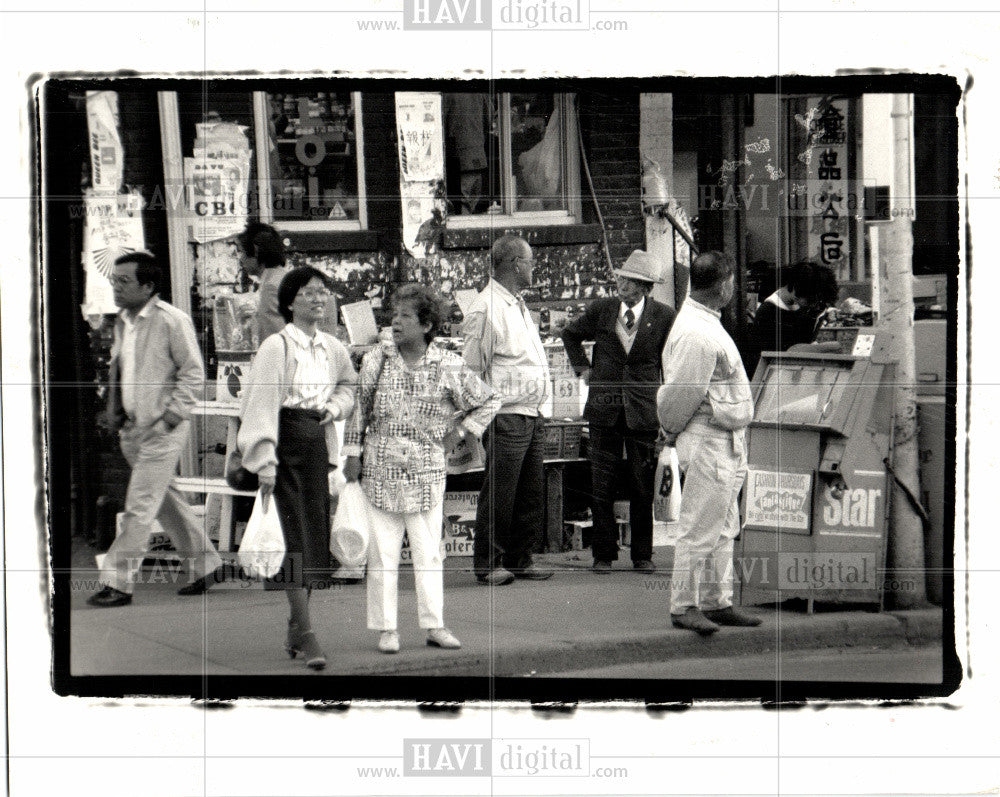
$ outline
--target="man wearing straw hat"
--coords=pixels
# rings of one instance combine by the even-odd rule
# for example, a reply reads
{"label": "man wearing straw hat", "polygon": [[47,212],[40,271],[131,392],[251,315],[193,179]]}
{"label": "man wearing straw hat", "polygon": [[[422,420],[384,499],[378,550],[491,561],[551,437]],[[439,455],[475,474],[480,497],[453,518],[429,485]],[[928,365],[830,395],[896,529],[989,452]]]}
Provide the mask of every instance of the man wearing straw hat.
{"label": "man wearing straw hat", "polygon": [[[634,571],[654,573],[652,558],[652,509],[656,460],[655,446],[659,427],[656,411],[656,394],[661,381],[661,354],[675,315],[674,310],[648,296],[654,283],[662,282],[659,265],[647,251],[633,251],[621,268],[614,270],[618,297],[594,300],[581,316],[563,330],[564,345],[573,368],[590,386],[584,415],[590,426],[589,454],[593,480],[592,501],[593,523],[592,535],[593,569],[596,573],[609,573],[618,557],[617,526],[613,511],[616,477],[624,447],[629,473],[631,556]],[[594,340],[592,363],[588,361],[582,345],[585,340]]]}

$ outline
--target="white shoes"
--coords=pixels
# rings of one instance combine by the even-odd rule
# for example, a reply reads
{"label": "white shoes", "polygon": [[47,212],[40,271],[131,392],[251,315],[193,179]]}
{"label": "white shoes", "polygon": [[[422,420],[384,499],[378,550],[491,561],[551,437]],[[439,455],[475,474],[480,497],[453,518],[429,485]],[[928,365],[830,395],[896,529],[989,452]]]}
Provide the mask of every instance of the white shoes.
{"label": "white shoes", "polygon": [[461,643],[448,629],[444,628],[428,629],[427,638],[427,645],[448,649],[457,649],[461,648]]}
{"label": "white shoes", "polygon": [[399,637],[397,631],[382,631],[378,643],[378,649],[382,652],[388,654],[394,654],[399,652],[400,648]]}
{"label": "white shoes", "polygon": [[[446,628],[438,628],[427,630],[427,645],[447,649],[461,649],[461,642]],[[398,632],[393,630],[385,630],[380,633],[378,648],[382,653],[391,654],[399,653],[400,645]]]}

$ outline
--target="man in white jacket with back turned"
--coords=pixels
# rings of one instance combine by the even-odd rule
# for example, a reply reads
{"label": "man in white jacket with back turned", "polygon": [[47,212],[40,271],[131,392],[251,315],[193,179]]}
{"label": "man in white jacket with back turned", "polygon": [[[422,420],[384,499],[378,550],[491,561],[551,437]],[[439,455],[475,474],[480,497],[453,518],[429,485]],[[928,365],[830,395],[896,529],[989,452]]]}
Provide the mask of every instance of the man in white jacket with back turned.
{"label": "man in white jacket with back turned", "polygon": [[747,473],[745,430],[752,418],[754,408],[747,375],[735,344],[721,324],[721,309],[730,303],[734,292],[733,264],[722,252],[701,253],[692,263],[690,274],[691,292],[678,313],[662,353],[663,384],[657,391],[657,413],[669,445],[676,445],[679,462],[685,476],[671,586],[671,616],[673,625],[709,636],[722,626],[758,626],[761,620],[733,609],[733,541],[740,531],[738,497]]}

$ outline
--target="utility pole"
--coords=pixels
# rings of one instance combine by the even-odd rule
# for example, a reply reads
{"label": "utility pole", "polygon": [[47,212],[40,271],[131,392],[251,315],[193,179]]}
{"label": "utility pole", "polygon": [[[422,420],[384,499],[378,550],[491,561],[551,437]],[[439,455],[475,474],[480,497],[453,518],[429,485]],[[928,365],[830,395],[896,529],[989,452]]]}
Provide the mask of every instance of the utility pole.
{"label": "utility pole", "polygon": [[[894,145],[893,220],[880,230],[879,243],[880,294],[878,327],[893,332],[893,342],[889,357],[896,362],[895,414],[893,467],[897,476],[915,495],[919,495],[919,465],[913,318],[912,265],[913,242],[912,221],[914,206],[912,191],[910,145],[912,125],[911,96],[899,93],[893,97],[892,113]],[[887,601],[893,608],[910,608],[926,604],[926,588],[923,525],[903,489],[893,482],[888,546],[889,572],[898,583],[906,586],[887,595]]]}

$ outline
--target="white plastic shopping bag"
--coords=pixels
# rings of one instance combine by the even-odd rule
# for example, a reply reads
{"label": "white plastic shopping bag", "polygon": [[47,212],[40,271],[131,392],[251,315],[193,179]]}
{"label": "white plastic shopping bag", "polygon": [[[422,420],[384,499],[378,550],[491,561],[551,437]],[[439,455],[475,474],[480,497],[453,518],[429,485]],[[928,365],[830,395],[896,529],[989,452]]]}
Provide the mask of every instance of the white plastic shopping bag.
{"label": "white plastic shopping bag", "polygon": [[249,521],[239,547],[238,560],[241,567],[250,577],[260,579],[274,577],[280,570],[286,551],[286,547],[274,496],[269,499],[267,512],[263,511],[261,495],[258,491]]}
{"label": "white plastic shopping bag", "polygon": [[371,515],[369,503],[358,480],[346,484],[341,491],[330,538],[330,551],[344,567],[353,568],[361,567],[366,563],[370,535]]}
{"label": "white plastic shopping bag", "polygon": [[328,479],[329,494],[333,498],[338,497],[346,484],[346,480],[342,473],[342,468],[337,468],[329,472]]}
{"label": "white plastic shopping bag", "polygon": [[653,510],[655,520],[663,522],[675,522],[679,519],[681,503],[681,492],[679,463],[676,448],[672,446],[665,446],[660,453],[655,474],[654,506]]}

